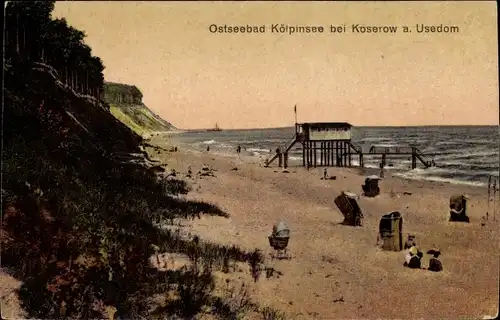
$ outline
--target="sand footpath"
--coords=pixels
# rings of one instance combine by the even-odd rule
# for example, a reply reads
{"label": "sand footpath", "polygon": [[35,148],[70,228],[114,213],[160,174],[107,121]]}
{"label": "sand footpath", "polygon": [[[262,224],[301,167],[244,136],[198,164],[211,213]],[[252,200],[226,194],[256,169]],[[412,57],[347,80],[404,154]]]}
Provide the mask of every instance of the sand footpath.
{"label": "sand footpath", "polygon": [[[292,319],[399,318],[407,319],[422,318],[428,319],[470,317],[480,318],[484,315],[494,315],[498,309],[498,219],[482,222],[487,209],[487,193],[485,188],[421,181],[410,181],[386,176],[380,184],[382,194],[375,198],[361,197],[358,202],[364,213],[363,227],[341,226],[343,217],[332,200],[343,190],[360,194],[364,178],[356,168],[329,168],[329,174],[337,176],[337,180],[321,180],[323,168],[307,169],[300,167],[290,167],[287,174],[277,167],[265,168],[244,158],[221,156],[214,153],[190,151],[181,146],[178,152],[163,152],[153,156],[167,164],[167,170],[174,169],[180,173],[179,178],[187,180],[193,188],[188,197],[217,204],[231,215],[229,219],[205,216],[190,223],[190,229],[204,238],[222,244],[235,244],[248,249],[259,248],[268,256],[271,251],[267,238],[274,223],[283,218],[292,231],[289,246],[292,260],[273,260],[267,258],[266,265],[278,270],[282,275],[252,283],[249,275],[235,275],[248,282],[253,299],[260,304],[282,310]],[[440,273],[403,268],[404,252],[385,252],[376,247],[378,224],[382,215],[394,211],[401,211],[404,221],[404,233],[414,233],[419,246],[424,252],[435,245],[441,248],[444,271]],[[449,198],[454,193],[467,194],[470,198],[467,206],[471,224],[448,222]],[[185,177],[189,167],[195,174],[205,165],[215,169],[215,177]],[[151,142],[165,147],[165,142],[159,137]],[[429,256],[424,254],[423,265],[428,266]]]}

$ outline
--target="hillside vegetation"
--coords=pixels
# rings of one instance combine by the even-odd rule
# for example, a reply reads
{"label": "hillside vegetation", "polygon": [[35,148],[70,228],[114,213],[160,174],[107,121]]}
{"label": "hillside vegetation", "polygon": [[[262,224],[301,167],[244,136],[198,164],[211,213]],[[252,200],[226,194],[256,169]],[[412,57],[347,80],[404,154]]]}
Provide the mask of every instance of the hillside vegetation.
{"label": "hillside vegetation", "polygon": [[[197,217],[201,214],[229,216],[212,204],[186,200],[178,196],[189,192],[184,180],[162,178],[160,166],[152,170],[147,161],[135,162],[124,160],[120,155],[141,153],[142,138],[114,117],[104,101],[103,65],[84,42],[84,33],[69,26],[65,20],[51,18],[54,1],[8,2],[6,9],[5,76],[4,103],[1,249],[2,270],[23,282],[18,294],[23,314],[14,315],[19,318],[58,319],[108,319],[108,312],[123,319],[160,318],[172,319],[174,315],[190,319],[200,312],[210,313],[216,318],[233,319],[242,311],[222,298],[214,295],[214,270],[229,272],[227,265],[236,261],[249,263],[253,271],[263,259],[259,252],[247,252],[239,248],[217,245],[195,237],[191,239],[158,226],[169,224],[177,218]],[[188,266],[175,270],[161,270],[152,266],[149,260],[159,252],[176,253],[190,259]]]}
{"label": "hillside vegetation", "polygon": [[140,90],[135,86],[117,83],[105,82],[104,85],[104,93],[105,101],[109,104],[111,113],[119,120],[126,125],[136,133],[142,136],[156,132],[176,130],[174,126],[157,115],[146,106],[142,101],[143,96]]}

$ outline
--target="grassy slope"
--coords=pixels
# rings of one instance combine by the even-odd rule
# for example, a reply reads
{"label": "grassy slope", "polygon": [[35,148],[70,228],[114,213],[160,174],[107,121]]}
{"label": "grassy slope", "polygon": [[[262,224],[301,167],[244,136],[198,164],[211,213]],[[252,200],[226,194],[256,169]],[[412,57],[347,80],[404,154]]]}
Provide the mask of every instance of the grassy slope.
{"label": "grassy slope", "polygon": [[[245,261],[254,266],[261,257],[243,251],[238,248],[216,245],[199,239],[187,240],[179,235],[157,227],[157,223],[165,224],[177,217],[194,217],[204,213],[226,216],[224,212],[209,204],[179,199],[171,195],[187,192],[184,181],[177,180],[159,181],[155,173],[137,164],[118,162],[112,155],[114,151],[137,152],[140,139],[101,106],[95,105],[64,87],[55,77],[49,67],[34,68],[27,64],[5,66],[5,115],[9,120],[4,128],[2,203],[3,214],[1,227],[2,267],[23,283],[18,294],[21,305],[30,318],[104,318],[104,309],[112,306],[122,317],[131,319],[151,316],[152,312],[167,318],[176,313],[190,319],[206,305],[216,306],[215,312],[225,312],[220,318],[233,319],[238,311],[211,296],[214,283],[212,271],[225,270],[230,261]],[[150,267],[149,259],[154,253],[153,246],[162,251],[186,254],[194,262],[193,267],[177,271],[161,271]],[[151,299],[160,296],[163,303],[157,304]]]}
{"label": "grassy slope", "polygon": [[129,105],[125,104],[109,103],[111,112],[115,117],[126,125],[136,133],[142,136],[142,135],[157,131],[164,131],[177,130],[174,126],[160,118],[144,105]]}
{"label": "grassy slope", "polygon": [[[111,109],[111,113],[119,120],[125,124],[136,133],[142,136],[142,135],[157,131],[164,131],[177,130],[174,126],[157,115],[141,102],[142,98],[142,94],[137,87],[129,85],[117,83],[106,82],[105,87],[105,98]],[[117,99],[121,96],[121,99]]]}
{"label": "grassy slope", "polygon": [[123,109],[115,104],[110,104],[110,110],[111,114],[128,127],[136,133],[142,136],[151,132],[153,130],[150,130],[142,126],[136,122],[131,115],[127,114]]}

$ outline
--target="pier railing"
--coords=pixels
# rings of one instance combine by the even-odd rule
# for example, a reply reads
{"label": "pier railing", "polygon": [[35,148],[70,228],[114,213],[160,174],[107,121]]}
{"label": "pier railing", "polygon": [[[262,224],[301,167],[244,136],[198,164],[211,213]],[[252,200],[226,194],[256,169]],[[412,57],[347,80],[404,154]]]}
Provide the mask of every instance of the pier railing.
{"label": "pier railing", "polygon": [[279,153],[277,152],[271,154],[268,159],[265,160],[265,165],[268,165],[275,161],[282,153],[288,153],[292,147],[296,144],[297,140],[297,136],[295,134],[294,137],[289,140],[285,145],[283,148],[279,148]]}
{"label": "pier railing", "polygon": [[[340,163],[340,166],[350,165],[350,159],[351,155],[355,155],[359,156],[359,165],[364,166],[364,155],[361,147],[349,141],[340,142],[345,144],[345,151],[340,151],[340,160],[338,155],[339,150],[335,151],[332,145],[330,150],[326,142],[318,142],[324,146],[317,149],[315,143],[311,148],[311,143],[307,141],[301,141],[298,133],[296,133],[292,139],[277,152],[271,154],[265,161],[266,166],[278,159],[280,159],[280,166],[283,159],[286,167],[287,159],[287,154],[297,142],[301,142],[303,150],[303,154],[316,159],[314,155],[316,150],[320,150],[320,165],[323,165],[323,160],[325,160],[327,166],[331,166],[334,163]],[[416,169],[418,159],[426,168],[435,165],[434,162],[428,159],[429,154],[424,154],[421,150],[414,146],[402,145],[395,145],[389,146],[379,145],[371,146],[367,154],[372,156],[381,155],[381,162],[385,167],[386,157],[388,155],[411,155],[412,165],[412,169]],[[337,161],[330,160],[330,151],[334,151],[336,155]],[[316,166],[316,160],[314,160],[311,165]],[[346,159],[341,159],[342,157],[346,157]],[[308,164],[311,159],[308,160]]]}

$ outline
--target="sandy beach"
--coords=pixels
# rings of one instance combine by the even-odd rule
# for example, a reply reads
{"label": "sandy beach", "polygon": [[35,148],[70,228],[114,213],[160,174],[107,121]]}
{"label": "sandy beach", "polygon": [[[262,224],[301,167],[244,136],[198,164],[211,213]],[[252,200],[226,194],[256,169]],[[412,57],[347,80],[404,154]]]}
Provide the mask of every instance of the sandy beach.
{"label": "sandy beach", "polygon": [[[224,244],[234,244],[248,249],[259,248],[266,254],[266,266],[279,271],[279,277],[264,277],[254,284],[247,272],[230,275],[248,283],[253,300],[261,305],[275,308],[285,312],[290,319],[344,319],[348,318],[385,319],[427,319],[468,317],[481,318],[485,315],[495,315],[498,309],[498,216],[494,222],[491,212],[488,222],[482,223],[487,209],[487,190],[483,188],[425,181],[410,181],[387,176],[380,182],[381,194],[374,198],[361,197],[358,202],[364,214],[363,227],[355,227],[340,225],[344,218],[332,200],[343,190],[360,194],[364,176],[359,168],[329,168],[327,172],[337,180],[321,180],[323,168],[306,169],[301,167],[291,167],[285,172],[277,166],[266,168],[248,159],[187,150],[181,146],[177,152],[154,154],[155,158],[167,164],[167,170],[174,169],[191,184],[192,190],[187,197],[207,201],[218,205],[230,214],[230,218],[203,217],[188,224],[189,230],[205,239]],[[404,252],[385,252],[376,246],[378,224],[382,215],[394,211],[400,211],[404,220],[403,232],[415,234],[418,246],[425,252],[435,246],[439,247],[444,271],[439,273],[403,268]],[[272,260],[267,236],[271,233],[272,225],[282,218],[291,229],[289,248],[292,260]],[[468,213],[472,223],[449,223],[449,196],[456,193],[469,195]],[[205,164],[214,170],[215,177],[185,177],[189,168],[196,174]],[[163,137],[159,136],[152,139],[153,144],[167,146]],[[427,267],[430,256],[424,253],[423,266]]]}

